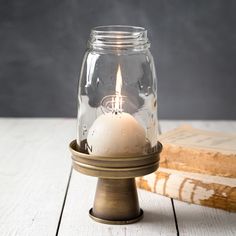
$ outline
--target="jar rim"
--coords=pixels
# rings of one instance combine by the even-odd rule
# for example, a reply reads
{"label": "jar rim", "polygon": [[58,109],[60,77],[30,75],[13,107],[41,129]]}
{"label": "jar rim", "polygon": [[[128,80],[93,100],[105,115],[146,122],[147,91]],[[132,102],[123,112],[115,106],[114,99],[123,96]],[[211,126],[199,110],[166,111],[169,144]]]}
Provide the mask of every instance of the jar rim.
{"label": "jar rim", "polygon": [[142,33],[146,32],[145,28],[143,27],[138,26],[124,25],[107,25],[105,26],[97,26],[92,28],[92,33],[119,33],[127,34],[134,33]]}
{"label": "jar rim", "polygon": [[125,50],[140,50],[149,48],[150,45],[147,36],[147,31],[145,28],[137,26],[121,25],[109,25],[105,26],[99,26],[92,28],[91,32],[88,46],[95,49],[99,49],[104,50],[102,49],[118,50],[116,49]]}

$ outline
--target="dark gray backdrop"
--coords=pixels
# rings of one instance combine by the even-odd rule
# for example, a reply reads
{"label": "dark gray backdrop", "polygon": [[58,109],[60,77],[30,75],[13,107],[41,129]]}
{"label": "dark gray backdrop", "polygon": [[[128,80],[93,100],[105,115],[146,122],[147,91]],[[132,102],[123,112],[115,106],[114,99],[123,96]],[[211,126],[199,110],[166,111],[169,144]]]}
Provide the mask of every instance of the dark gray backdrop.
{"label": "dark gray backdrop", "polygon": [[197,1],[155,0],[138,1],[134,0],[119,1],[105,0],[42,0],[38,1],[26,0],[0,0],[0,116],[51,116],[70,117],[76,115],[76,102],[77,78],[90,28],[97,25],[118,24],[125,24],[142,26],[148,29],[152,52],[156,61],[158,79],[159,99],[159,114],[161,118],[176,119],[236,119],[236,1],[224,0],[201,0]]}

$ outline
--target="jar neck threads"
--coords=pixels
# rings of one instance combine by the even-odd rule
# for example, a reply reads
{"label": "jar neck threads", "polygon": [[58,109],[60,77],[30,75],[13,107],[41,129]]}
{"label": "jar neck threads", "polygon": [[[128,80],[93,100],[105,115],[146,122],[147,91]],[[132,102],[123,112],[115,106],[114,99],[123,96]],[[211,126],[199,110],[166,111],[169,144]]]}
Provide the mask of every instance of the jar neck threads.
{"label": "jar neck threads", "polygon": [[100,26],[96,27],[91,30],[90,38],[88,42],[88,47],[92,49],[99,50],[113,50],[111,51],[123,50],[127,51],[128,50],[139,51],[147,49],[150,47],[150,44],[147,37],[147,32],[144,28],[140,27],[131,26],[115,25],[111,25],[107,26]]}

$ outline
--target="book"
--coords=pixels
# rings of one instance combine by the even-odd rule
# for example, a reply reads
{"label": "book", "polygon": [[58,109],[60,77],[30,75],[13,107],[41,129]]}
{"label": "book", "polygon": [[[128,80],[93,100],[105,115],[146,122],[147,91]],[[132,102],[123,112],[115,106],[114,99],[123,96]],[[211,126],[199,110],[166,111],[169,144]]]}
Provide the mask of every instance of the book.
{"label": "book", "polygon": [[205,206],[217,208],[233,212],[236,212],[236,179],[232,178],[222,177],[197,173],[186,172],[165,168],[160,167],[157,171],[153,173],[136,179],[137,186],[140,188],[185,202],[197,204]]}
{"label": "book", "polygon": [[236,134],[228,134],[220,132],[213,132],[195,129],[190,126],[181,126],[181,127],[161,135],[160,135],[159,139],[163,146],[163,150],[161,154],[161,159],[160,166],[165,168],[169,168],[179,170],[199,173],[219,176],[236,178]]}
{"label": "book", "polygon": [[149,175],[142,177],[136,179],[137,186],[146,190],[182,201],[236,212],[236,135],[219,132],[213,132],[196,129],[185,125],[163,134],[159,136],[159,141],[163,144],[163,149],[160,155],[160,166],[157,171]]}

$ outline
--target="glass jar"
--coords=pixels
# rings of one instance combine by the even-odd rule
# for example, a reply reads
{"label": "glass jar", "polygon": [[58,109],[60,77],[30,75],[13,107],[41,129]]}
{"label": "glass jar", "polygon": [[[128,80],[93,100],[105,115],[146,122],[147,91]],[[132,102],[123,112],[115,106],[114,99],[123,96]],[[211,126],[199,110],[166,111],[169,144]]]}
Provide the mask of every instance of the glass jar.
{"label": "glass jar", "polygon": [[112,25],[96,27],[92,29],[83,61],[79,80],[78,93],[78,113],[77,136],[77,144],[81,151],[100,156],[129,155],[144,154],[150,152],[157,144],[158,127],[157,106],[157,80],[153,58],[149,50],[150,44],[147,37],[147,31],[141,27]]}

